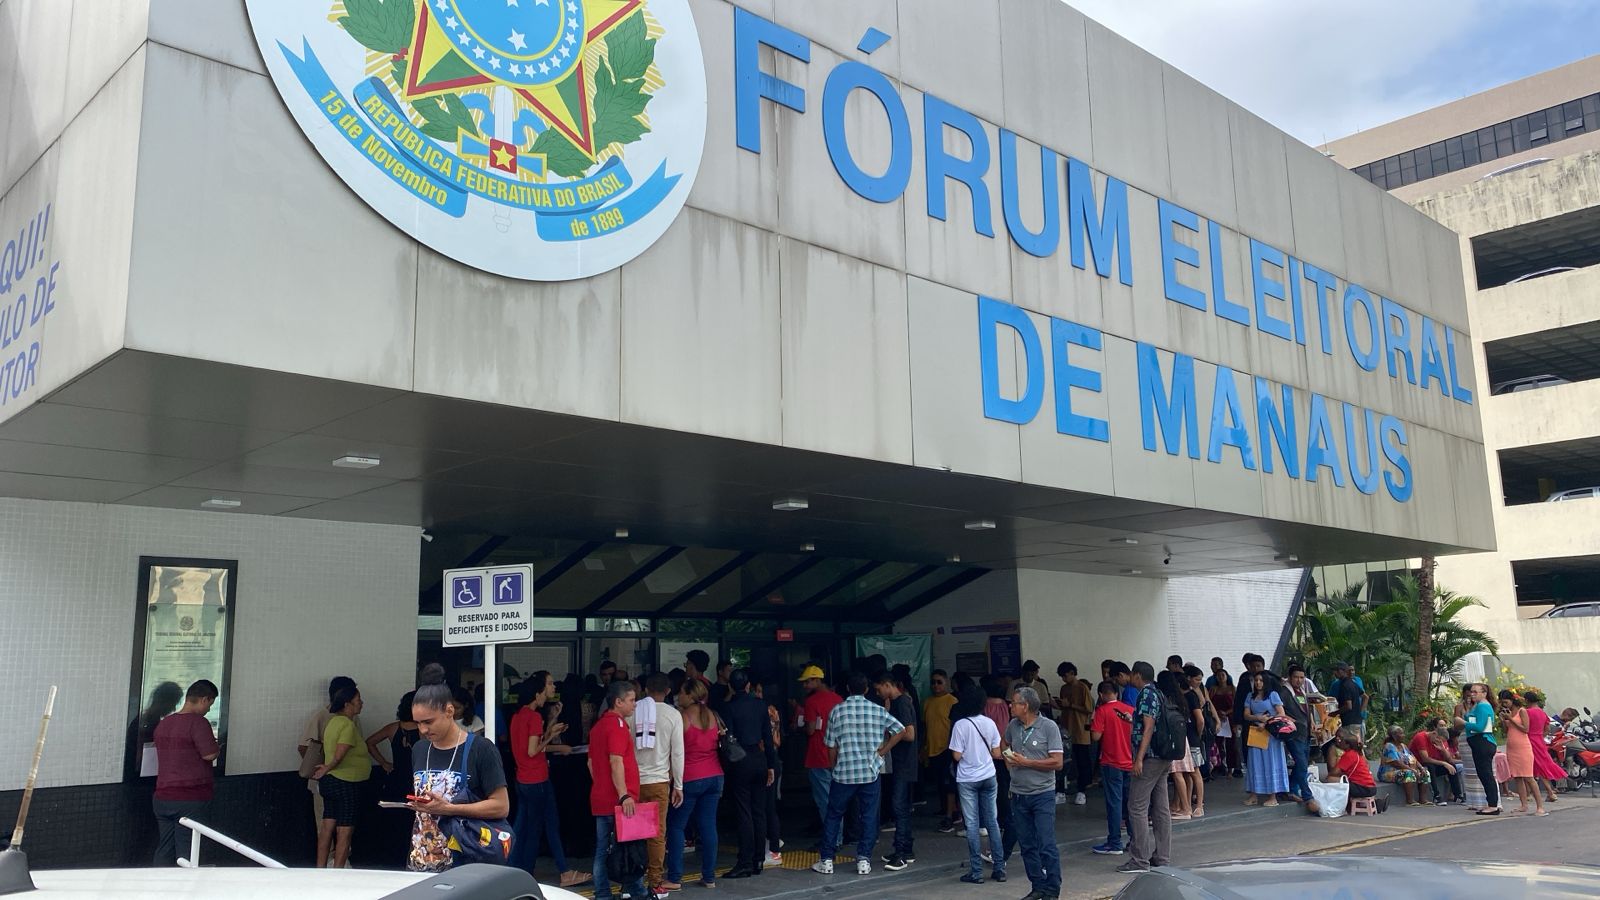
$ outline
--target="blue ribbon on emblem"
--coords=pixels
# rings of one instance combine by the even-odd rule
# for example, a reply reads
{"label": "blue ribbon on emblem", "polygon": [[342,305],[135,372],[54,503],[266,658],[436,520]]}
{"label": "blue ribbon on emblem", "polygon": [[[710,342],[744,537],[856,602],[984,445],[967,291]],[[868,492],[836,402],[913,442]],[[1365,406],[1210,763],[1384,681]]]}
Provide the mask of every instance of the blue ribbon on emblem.
{"label": "blue ribbon on emblem", "polygon": [[501,176],[472,164],[416,130],[386,86],[375,76],[360,83],[352,90],[353,103],[334,85],[306,41],[302,60],[280,42],[279,46],[295,75],[332,125],[364,158],[414,196],[454,218],[464,216],[467,196],[476,195],[495,204],[534,212],[538,236],[549,243],[586,240],[623,228],[648,214],[666,199],[682,175],[667,175],[664,161],[646,181],[638,185],[620,157],[609,158],[595,174],[574,182],[536,183]]}

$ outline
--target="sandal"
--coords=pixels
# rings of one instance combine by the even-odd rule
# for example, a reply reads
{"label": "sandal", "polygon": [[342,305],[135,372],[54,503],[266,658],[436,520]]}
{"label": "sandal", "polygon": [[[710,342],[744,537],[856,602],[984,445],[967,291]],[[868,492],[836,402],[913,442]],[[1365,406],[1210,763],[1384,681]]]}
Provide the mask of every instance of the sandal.
{"label": "sandal", "polygon": [[1481,809],[1476,812],[1476,815],[1485,816],[1497,816],[1502,813],[1502,809],[1497,807],[1495,808],[1491,808]]}
{"label": "sandal", "polygon": [[1257,805],[1259,801],[1257,799],[1254,795],[1250,795],[1243,801],[1243,805],[1248,806],[1253,806]]}
{"label": "sandal", "polygon": [[1279,805],[1279,801],[1275,797],[1262,804],[1265,807],[1275,807]]}

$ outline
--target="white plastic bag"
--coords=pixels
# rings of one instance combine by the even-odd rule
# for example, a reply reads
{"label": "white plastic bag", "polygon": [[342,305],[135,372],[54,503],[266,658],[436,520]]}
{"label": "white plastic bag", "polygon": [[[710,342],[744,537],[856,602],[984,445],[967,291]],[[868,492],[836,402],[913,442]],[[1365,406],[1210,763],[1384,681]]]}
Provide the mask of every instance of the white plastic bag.
{"label": "white plastic bag", "polygon": [[1318,806],[1318,815],[1329,818],[1344,816],[1349,798],[1349,784],[1345,781],[1326,783],[1313,779],[1308,784],[1313,799]]}

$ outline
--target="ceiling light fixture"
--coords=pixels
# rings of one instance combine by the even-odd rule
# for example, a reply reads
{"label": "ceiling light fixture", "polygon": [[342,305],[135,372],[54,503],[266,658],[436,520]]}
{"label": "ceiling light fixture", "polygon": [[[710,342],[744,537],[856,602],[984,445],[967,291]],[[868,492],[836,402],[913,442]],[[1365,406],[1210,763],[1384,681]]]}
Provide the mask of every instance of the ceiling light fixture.
{"label": "ceiling light fixture", "polygon": [[816,548],[814,543],[810,542],[805,542],[800,545],[800,550],[803,552],[814,552]]}
{"label": "ceiling light fixture", "polygon": [[1281,554],[1274,557],[1274,560],[1280,562],[1299,562],[1299,557],[1295,554]]}
{"label": "ceiling light fixture", "polygon": [[805,510],[809,508],[809,503],[807,499],[800,497],[785,497],[773,501],[772,505],[772,509],[776,511],[794,511]]}
{"label": "ceiling light fixture", "polygon": [[621,539],[627,539],[630,535],[630,530],[626,527],[617,527],[614,531],[614,537]]}
{"label": "ceiling light fixture", "polygon": [[1113,539],[1111,543],[1119,543],[1129,545],[1136,545],[1140,542],[1138,539],[1131,537],[1124,537],[1117,539]]}
{"label": "ceiling light fixture", "polygon": [[340,468],[359,469],[369,469],[377,467],[381,464],[381,459],[374,456],[366,456],[346,455],[332,461],[332,466]]}
{"label": "ceiling light fixture", "polygon": [[966,530],[980,531],[985,530],[994,530],[996,527],[996,522],[991,519],[976,519],[963,523]]}
{"label": "ceiling light fixture", "polygon": [[1141,569],[1124,569],[1121,574],[1128,575],[1133,575],[1135,576],[1143,574]]}
{"label": "ceiling light fixture", "polygon": [[242,506],[242,501],[237,499],[213,497],[203,501],[199,506],[210,509],[234,509]]}
{"label": "ceiling light fixture", "polygon": [[951,563],[961,563],[961,557],[957,554],[952,554],[946,558],[946,562]]}

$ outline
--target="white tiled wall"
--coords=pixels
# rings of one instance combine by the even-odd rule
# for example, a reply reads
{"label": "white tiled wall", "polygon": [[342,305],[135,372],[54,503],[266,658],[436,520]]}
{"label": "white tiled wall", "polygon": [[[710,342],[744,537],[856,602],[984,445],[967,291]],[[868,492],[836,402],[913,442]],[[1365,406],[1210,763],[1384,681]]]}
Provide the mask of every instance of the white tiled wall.
{"label": "white tiled wall", "polygon": [[[1270,665],[1300,582],[1301,570],[1292,569],[1231,575],[1175,578],[1166,582],[1169,601],[1168,638],[1171,650],[1208,671],[1211,656],[1221,656],[1229,672],[1236,673],[1241,669],[1241,656],[1250,651],[1266,657]],[[1160,666],[1165,660],[1151,660]]]}
{"label": "white tiled wall", "polygon": [[135,592],[139,556],[203,557],[239,561],[229,722],[228,773],[237,774],[291,770],[298,764],[294,748],[303,721],[324,697],[329,676],[346,673],[360,682],[369,710],[362,724],[375,729],[388,721],[396,701],[414,682],[419,551],[417,529],[202,512],[0,498],[0,670],[8,687],[0,696],[0,716],[11,725],[0,732],[0,790],[16,789],[23,783],[48,685],[60,687],[40,775],[40,786],[104,783],[120,779],[134,638]]}

